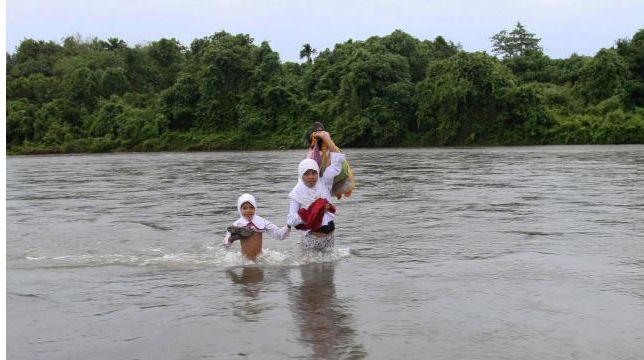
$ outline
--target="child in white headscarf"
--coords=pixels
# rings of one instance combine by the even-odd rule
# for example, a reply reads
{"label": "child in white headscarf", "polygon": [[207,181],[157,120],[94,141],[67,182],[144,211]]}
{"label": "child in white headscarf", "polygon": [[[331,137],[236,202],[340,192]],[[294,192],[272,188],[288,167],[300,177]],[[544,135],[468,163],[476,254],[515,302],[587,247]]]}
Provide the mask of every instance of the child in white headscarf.
{"label": "child in white headscarf", "polygon": [[318,133],[320,137],[319,140],[325,143],[330,152],[331,162],[324,172],[323,176],[319,178],[319,167],[316,161],[312,159],[306,159],[300,162],[298,169],[298,182],[289,195],[290,199],[290,205],[287,224],[305,232],[300,244],[303,251],[311,250],[328,251],[334,247],[335,238],[334,233],[335,225],[333,221],[336,208],[331,204],[331,191],[334,177],[340,173],[345,156],[339,150],[328,133],[323,131]]}
{"label": "child in white headscarf", "polygon": [[235,240],[240,239],[241,251],[249,260],[255,260],[262,250],[262,234],[267,233],[272,237],[281,240],[285,239],[290,233],[290,226],[285,226],[281,228],[256,214],[257,208],[257,204],[255,198],[249,194],[243,194],[238,198],[237,207],[240,217],[228,229],[225,237],[223,241],[223,246],[228,249]]}

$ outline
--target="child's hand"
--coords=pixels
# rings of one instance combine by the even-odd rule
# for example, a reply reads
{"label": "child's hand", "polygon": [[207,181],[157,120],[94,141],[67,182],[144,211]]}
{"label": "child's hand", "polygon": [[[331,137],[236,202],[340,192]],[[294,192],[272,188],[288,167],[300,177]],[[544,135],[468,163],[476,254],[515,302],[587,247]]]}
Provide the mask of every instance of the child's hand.
{"label": "child's hand", "polygon": [[318,138],[319,140],[324,142],[327,146],[329,151],[334,152],[342,152],[337,147],[331,138],[331,137],[329,133],[325,131],[320,131],[322,132],[318,132]]}
{"label": "child's hand", "polygon": [[330,135],[328,132],[324,131],[323,131],[316,132],[316,133],[319,139],[325,142],[328,142],[330,139]]}

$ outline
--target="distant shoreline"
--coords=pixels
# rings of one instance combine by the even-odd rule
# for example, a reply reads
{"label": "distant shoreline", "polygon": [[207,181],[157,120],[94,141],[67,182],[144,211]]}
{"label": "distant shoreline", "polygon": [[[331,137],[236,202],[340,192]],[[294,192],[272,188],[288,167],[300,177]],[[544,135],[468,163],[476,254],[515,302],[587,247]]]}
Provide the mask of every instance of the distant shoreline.
{"label": "distant shoreline", "polygon": [[305,147],[303,136],[315,120],[323,123],[340,147],[514,146],[556,144],[644,144],[644,28],[635,33],[631,39],[619,39],[612,48],[600,49],[594,57],[573,55],[566,59],[552,59],[543,53],[538,37],[519,23],[512,32],[502,31],[492,37],[496,57],[483,52],[466,52],[456,43],[439,36],[432,40],[420,40],[398,29],[387,36],[373,36],[364,41],[349,41],[321,51],[305,43],[300,53],[303,63],[283,62],[267,41],[256,44],[248,34],[232,34],[222,31],[184,45],[173,39],[162,39],[131,48],[123,39],[67,37],[61,43],[24,39],[14,54],[7,54],[6,152],[10,154],[97,153],[120,151],[195,151],[293,149]]}
{"label": "distant shoreline", "polygon": [[[505,148],[552,148],[556,147],[575,148],[603,146],[608,147],[644,147],[644,144],[635,143],[633,144],[538,144],[516,145],[463,145],[441,146],[403,146],[381,147],[346,147],[342,150],[363,149],[379,150],[394,149],[402,149],[406,150],[423,149],[446,149],[457,150]],[[284,148],[278,149],[274,148],[258,149],[247,149],[215,149],[211,150],[207,149],[185,150],[161,150],[155,151],[117,150],[105,152],[58,152],[54,151],[14,152],[7,152],[5,157],[14,156],[72,155],[128,154],[171,153],[189,153],[212,152],[256,152],[269,151],[273,152],[286,151],[306,151],[306,148]]]}

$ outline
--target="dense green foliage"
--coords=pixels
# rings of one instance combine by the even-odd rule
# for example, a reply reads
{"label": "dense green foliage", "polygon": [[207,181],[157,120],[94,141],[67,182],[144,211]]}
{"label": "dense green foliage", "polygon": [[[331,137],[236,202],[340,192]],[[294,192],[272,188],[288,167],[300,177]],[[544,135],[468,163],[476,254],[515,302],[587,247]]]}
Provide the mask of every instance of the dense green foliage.
{"label": "dense green foliage", "polygon": [[602,49],[593,57],[573,55],[566,59],[549,59],[535,43],[500,60],[485,53],[469,53],[442,37],[421,41],[397,29],[387,36],[358,41],[349,40],[319,53],[307,43],[299,54],[304,63],[282,62],[266,41],[256,45],[248,35],[220,32],[185,45],[171,38],[131,47],[117,37],[105,40],[68,37],[60,43],[24,39],[14,54],[7,54],[7,111],[6,115],[7,149],[9,153],[193,150],[293,148],[303,146],[303,134],[313,121],[322,121],[341,146],[404,146],[621,143],[644,143],[644,29],[629,39],[618,40],[614,48]]}

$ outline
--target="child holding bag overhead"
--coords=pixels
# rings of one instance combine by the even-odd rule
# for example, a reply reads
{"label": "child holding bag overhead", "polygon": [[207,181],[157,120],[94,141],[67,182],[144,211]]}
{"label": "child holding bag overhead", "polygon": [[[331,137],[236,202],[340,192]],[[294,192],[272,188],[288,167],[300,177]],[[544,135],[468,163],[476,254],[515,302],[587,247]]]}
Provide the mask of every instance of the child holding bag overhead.
{"label": "child holding bag overhead", "polygon": [[327,252],[333,250],[335,239],[334,233],[335,227],[334,221],[335,213],[335,207],[330,203],[332,195],[331,191],[334,184],[334,177],[340,173],[345,156],[334,143],[328,132],[318,131],[316,135],[318,139],[329,150],[330,162],[321,176],[318,163],[313,159],[309,158],[302,160],[298,166],[298,178],[297,183],[289,195],[290,201],[289,212],[287,218],[287,224],[293,226],[304,232],[300,244],[304,253],[311,250]]}

